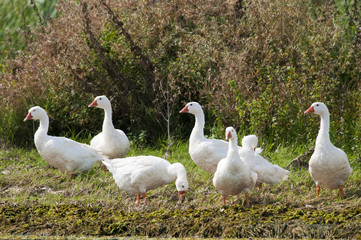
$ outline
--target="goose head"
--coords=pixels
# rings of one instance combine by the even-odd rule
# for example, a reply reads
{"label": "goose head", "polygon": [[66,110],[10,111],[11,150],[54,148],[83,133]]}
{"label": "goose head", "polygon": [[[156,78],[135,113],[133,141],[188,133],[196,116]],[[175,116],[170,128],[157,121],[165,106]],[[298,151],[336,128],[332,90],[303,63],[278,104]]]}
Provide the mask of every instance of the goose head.
{"label": "goose head", "polygon": [[314,114],[323,115],[329,113],[327,106],[324,103],[320,102],[316,102],[314,103],[303,113],[307,114],[314,113]]}
{"label": "goose head", "polygon": [[190,113],[196,115],[197,113],[201,113],[203,112],[202,108],[200,104],[196,102],[190,102],[186,104],[186,106],[178,113]]}
{"label": "goose head", "polygon": [[103,109],[110,106],[110,102],[108,98],[106,96],[102,95],[103,96],[97,96],[94,100],[90,105],[87,106],[90,107],[94,107],[103,108]]}
{"label": "goose head", "polygon": [[188,191],[188,183],[187,179],[177,178],[176,183],[175,181],[176,188],[178,192],[179,200],[182,200],[183,199],[183,195]]}
{"label": "goose head", "polygon": [[186,170],[182,164],[178,163],[175,163],[171,165],[171,167],[172,171],[176,171],[177,173],[177,177],[175,182],[176,188],[178,192],[179,200],[181,200],[183,199],[183,195],[188,191],[188,183],[186,175]]}
{"label": "goose head", "polygon": [[226,140],[235,139],[233,138],[237,137],[237,134],[234,128],[232,127],[227,127],[226,130]]}
{"label": "goose head", "polygon": [[244,137],[243,136],[242,143],[242,147],[249,148],[251,148],[255,150],[257,146],[258,142],[258,137],[255,135],[248,135]]}
{"label": "goose head", "polygon": [[42,118],[42,117],[47,115],[45,110],[42,108],[38,106],[37,106],[30,108],[26,117],[24,120],[25,121],[32,119],[34,120],[38,120]]}

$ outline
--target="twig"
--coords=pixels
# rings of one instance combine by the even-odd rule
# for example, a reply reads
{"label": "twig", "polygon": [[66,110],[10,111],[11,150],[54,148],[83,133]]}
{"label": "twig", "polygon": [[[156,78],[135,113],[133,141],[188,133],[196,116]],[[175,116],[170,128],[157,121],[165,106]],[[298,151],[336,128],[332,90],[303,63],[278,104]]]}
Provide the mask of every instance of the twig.
{"label": "twig", "polygon": [[107,57],[105,53],[107,52],[97,40],[95,36],[90,27],[91,23],[88,10],[87,11],[87,6],[88,6],[86,2],[82,2],[82,11],[84,15],[85,26],[86,28],[85,30],[89,37],[90,47],[93,48],[98,55],[101,60],[102,60],[104,69],[108,72],[111,77],[116,80],[120,83],[124,92],[128,91],[128,88],[130,80],[118,69],[120,69],[115,61],[109,57]]}
{"label": "twig", "polygon": [[22,12],[23,26],[22,25],[23,31],[23,32],[25,39],[26,48],[28,48],[29,42],[27,31],[26,24],[26,20],[25,15],[23,10]]}
{"label": "twig", "polygon": [[33,8],[37,17],[38,17],[41,28],[43,33],[45,33],[45,29],[44,26],[43,21],[39,13],[38,9],[34,0],[32,0],[30,1],[33,6]]}
{"label": "twig", "polygon": [[155,79],[154,72],[154,67],[151,61],[148,56],[144,55],[141,48],[135,44],[130,35],[126,30],[124,27],[124,23],[120,20],[119,21],[119,16],[115,13],[114,13],[110,7],[105,1],[106,0],[101,0],[101,2],[105,7],[110,15],[113,22],[116,26],[119,33],[123,35],[130,46],[130,50],[134,53],[136,59],[138,56],[140,60],[139,63],[143,68],[146,72],[145,77],[146,83],[149,88],[151,88],[152,84],[153,83]]}

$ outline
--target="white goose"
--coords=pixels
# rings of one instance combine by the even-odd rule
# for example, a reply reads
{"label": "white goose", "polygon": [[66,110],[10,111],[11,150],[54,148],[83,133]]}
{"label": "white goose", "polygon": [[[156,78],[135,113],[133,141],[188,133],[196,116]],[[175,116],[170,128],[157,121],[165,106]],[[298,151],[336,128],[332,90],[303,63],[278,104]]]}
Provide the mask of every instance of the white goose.
{"label": "white goose", "polygon": [[195,125],[191,133],[189,141],[189,153],[192,159],[196,164],[198,166],[205,171],[214,174],[217,168],[217,164],[222,158],[226,157],[228,148],[228,144],[225,140],[211,139],[207,139],[204,135],[204,130],[205,120],[203,111],[201,106],[196,102],[189,102],[179,113],[192,113],[195,117]]}
{"label": "white goose", "polygon": [[135,157],[120,158],[109,160],[105,159],[103,163],[109,170],[111,172],[116,183],[121,189],[133,194],[137,194],[137,199],[135,204],[139,204],[141,195],[145,200],[145,204],[147,204],[146,192],[148,191],[170,183],[175,181],[176,188],[178,192],[179,199],[181,200],[184,194],[188,189],[188,184],[185,167],[180,163],[171,164],[165,159],[153,156],[137,156]]}
{"label": "white goose", "polygon": [[229,195],[236,195],[242,192],[244,192],[246,200],[246,205],[249,206],[249,199],[248,192],[252,190],[257,180],[257,174],[250,169],[244,162],[240,160],[237,143],[237,135],[235,129],[232,127],[227,127],[226,132],[226,139],[229,140],[229,146],[227,156],[219,161],[216,171],[213,178],[213,183],[216,189],[222,194],[223,204],[226,204],[226,197]]}
{"label": "white goose", "polygon": [[129,150],[130,145],[127,137],[124,132],[120,130],[115,128],[112,122],[112,110],[110,102],[106,96],[97,96],[94,100],[88,107],[96,107],[104,109],[104,119],[102,128],[102,132],[97,135],[91,140],[90,145],[92,147],[100,153],[108,158],[118,158],[125,157]]}
{"label": "white goose", "polygon": [[[196,102],[189,102],[179,113],[192,113],[195,117],[195,125],[191,133],[189,141],[189,153],[193,161],[203,170],[208,172],[212,174],[216,171],[218,162],[223,158],[225,158],[227,154],[229,144],[226,141],[217,139],[207,139],[204,135],[204,131],[205,119],[204,114],[202,108],[200,104]],[[238,147],[240,154],[242,148]],[[256,150],[259,151],[259,149]]]}
{"label": "white goose", "polygon": [[284,169],[277,165],[271,163],[258,154],[262,151],[260,149],[256,150],[257,144],[258,144],[258,140],[257,136],[253,135],[249,135],[242,138],[242,145],[241,158],[252,170],[256,172],[258,176],[257,185],[260,188],[262,188],[262,183],[271,184],[271,185],[276,184],[282,181],[287,179],[290,171]]}
{"label": "white goose", "polygon": [[319,132],[316,141],[315,150],[309,162],[309,171],[312,178],[316,184],[316,192],[318,197],[322,185],[330,189],[338,189],[341,197],[343,194],[343,187],[346,180],[350,175],[352,171],[348,161],[347,155],[340,149],[336,147],[331,143],[329,135],[330,115],[327,106],[321,102],[315,102],[305,112],[305,114],[312,113],[319,115],[321,118]]}
{"label": "white goose", "polygon": [[59,169],[62,173],[67,173],[71,178],[74,173],[89,171],[96,162],[103,160],[103,157],[98,154],[89,146],[64,137],[48,136],[49,119],[45,110],[39,106],[35,106],[30,109],[24,121],[32,119],[40,121],[40,125],[34,136],[34,141],[37,149],[42,158],[52,166]]}

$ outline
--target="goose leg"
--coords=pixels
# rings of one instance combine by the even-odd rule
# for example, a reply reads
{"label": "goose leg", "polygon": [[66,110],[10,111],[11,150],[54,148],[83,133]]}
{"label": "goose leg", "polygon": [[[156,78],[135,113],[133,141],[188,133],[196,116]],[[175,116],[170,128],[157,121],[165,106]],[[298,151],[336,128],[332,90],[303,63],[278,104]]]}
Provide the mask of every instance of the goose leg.
{"label": "goose leg", "polygon": [[339,192],[341,198],[343,195],[343,186],[339,186]]}
{"label": "goose leg", "polygon": [[135,202],[136,205],[139,205],[140,203],[140,195],[142,194],[138,194],[137,197],[136,201]]}
{"label": "goose leg", "polygon": [[248,192],[246,192],[244,193],[246,201],[246,206],[249,207],[249,196]]}
{"label": "goose leg", "polygon": [[226,205],[226,198],[227,196],[222,194],[222,196],[223,204]]}
{"label": "goose leg", "polygon": [[262,190],[262,183],[260,181],[258,184],[257,182],[257,186],[260,190],[261,192]]}
{"label": "goose leg", "polygon": [[148,201],[147,197],[145,193],[143,193],[142,196],[143,199],[144,197],[145,201],[145,205],[147,205]]}
{"label": "goose leg", "polygon": [[319,196],[319,195],[321,188],[320,186],[316,186],[316,192],[318,198]]}

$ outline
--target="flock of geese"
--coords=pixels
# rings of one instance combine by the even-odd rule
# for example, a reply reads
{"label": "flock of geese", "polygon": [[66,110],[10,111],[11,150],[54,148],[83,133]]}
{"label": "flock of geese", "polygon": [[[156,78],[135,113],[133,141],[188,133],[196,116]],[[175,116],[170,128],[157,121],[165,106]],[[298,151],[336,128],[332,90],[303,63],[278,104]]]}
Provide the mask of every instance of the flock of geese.
{"label": "flock of geese", "polygon": [[[45,110],[38,106],[32,107],[24,120],[39,120],[40,124],[34,136],[34,141],[37,149],[42,158],[52,166],[69,175],[70,179],[75,174],[90,170],[96,162],[103,163],[112,174],[117,185],[126,192],[137,195],[135,204],[139,204],[142,197],[147,205],[146,192],[175,181],[180,201],[188,189],[187,173],[185,167],[180,163],[170,163],[165,159],[154,156],[144,156],[126,157],[130,146],[128,138],[124,132],[115,128],[112,122],[112,111],[111,104],[106,96],[97,96],[89,106],[104,109],[104,120],[101,132],[91,140],[90,145],[77,142],[68,138],[48,135],[49,118]],[[199,168],[213,175],[213,184],[222,196],[223,204],[226,204],[226,197],[230,195],[237,195],[244,192],[246,205],[249,206],[249,200],[248,193],[255,187],[262,188],[262,184],[276,184],[286,179],[290,172],[277,165],[272,164],[260,155],[262,150],[257,148],[258,138],[254,135],[245,136],[242,140],[242,147],[238,146],[237,133],[233,127],[227,127],[225,131],[225,140],[209,139],[204,136],[205,119],[201,105],[196,102],[189,102],[179,113],[192,113],[195,117],[195,125],[191,133],[189,141],[189,153],[191,158]],[[325,104],[316,101],[306,110],[304,114],[313,113],[319,115],[321,119],[321,125],[316,141],[315,150],[309,162],[309,172],[316,185],[316,192],[318,197],[322,185],[327,188],[334,189],[338,188],[341,196],[343,195],[343,187],[346,180],[350,175],[352,171],[345,153],[331,143],[329,136],[329,111]]]}

